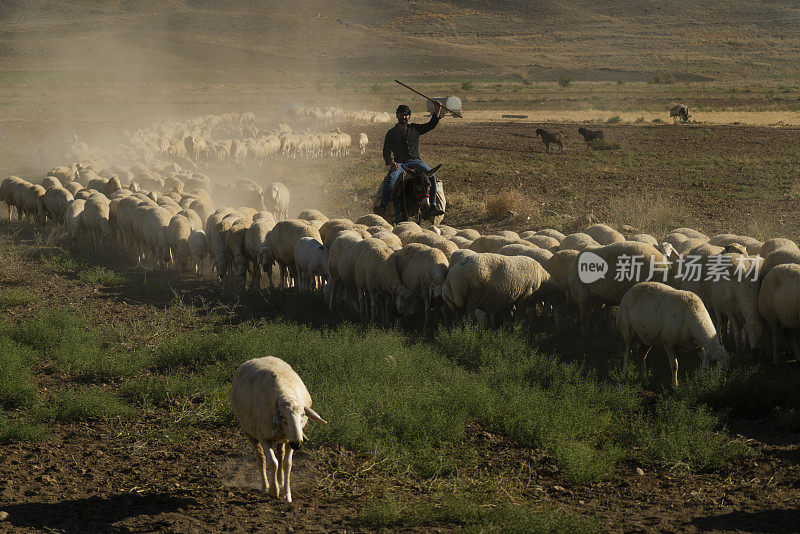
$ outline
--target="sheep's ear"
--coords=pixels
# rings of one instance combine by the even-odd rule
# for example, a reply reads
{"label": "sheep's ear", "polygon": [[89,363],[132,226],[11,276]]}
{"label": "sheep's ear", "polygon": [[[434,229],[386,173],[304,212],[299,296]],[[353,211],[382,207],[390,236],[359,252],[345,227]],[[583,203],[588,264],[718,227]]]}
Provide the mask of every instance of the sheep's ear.
{"label": "sheep's ear", "polygon": [[431,176],[434,174],[441,168],[442,164],[440,164],[428,171],[426,173],[427,176]]}
{"label": "sheep's ear", "polygon": [[327,424],[327,421],[326,421],[319,416],[314,410],[309,407],[306,407],[305,410],[306,415],[311,419],[318,422],[325,424]]}

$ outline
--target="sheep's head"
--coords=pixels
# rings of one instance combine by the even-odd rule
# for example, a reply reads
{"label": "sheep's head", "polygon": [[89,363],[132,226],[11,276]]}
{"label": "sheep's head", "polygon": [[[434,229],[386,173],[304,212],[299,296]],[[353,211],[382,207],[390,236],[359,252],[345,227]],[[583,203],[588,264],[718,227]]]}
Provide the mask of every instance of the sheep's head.
{"label": "sheep's head", "polygon": [[410,290],[406,287],[401,285],[395,290],[396,298],[396,310],[402,315],[409,316],[414,315],[417,311],[422,309],[417,296]]}
{"label": "sheep's head", "polygon": [[727,368],[729,364],[729,356],[726,350],[722,345],[718,345],[705,353],[703,360],[703,367],[707,367],[711,363],[721,363],[723,367]]}
{"label": "sheep's head", "polygon": [[296,451],[301,450],[303,441],[306,437],[303,431],[307,425],[309,419],[326,424],[328,423],[309,407],[303,407],[300,403],[279,399],[276,403],[274,408],[272,438],[279,438],[284,437],[289,443],[292,449]]}
{"label": "sheep's head", "polygon": [[245,257],[240,254],[236,254],[232,262],[231,267],[233,274],[240,277],[245,277],[247,270],[247,261]]}
{"label": "sheep's head", "polygon": [[267,243],[258,250],[256,262],[258,266],[262,267],[265,272],[270,272],[271,269],[274,262],[274,259],[270,251],[270,249]]}

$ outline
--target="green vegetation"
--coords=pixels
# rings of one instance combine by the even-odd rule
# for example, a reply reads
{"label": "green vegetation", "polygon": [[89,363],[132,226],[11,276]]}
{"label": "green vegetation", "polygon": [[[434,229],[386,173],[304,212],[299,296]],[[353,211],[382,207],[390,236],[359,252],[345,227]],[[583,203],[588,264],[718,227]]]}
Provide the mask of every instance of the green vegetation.
{"label": "green vegetation", "polygon": [[474,89],[474,85],[472,81],[466,81],[461,84],[461,90],[466,91],[470,91]]}
{"label": "green vegetation", "polygon": [[565,89],[569,87],[573,81],[571,77],[562,76],[559,80],[558,83],[559,87]]}
{"label": "green vegetation", "polygon": [[21,306],[29,304],[38,300],[38,297],[20,289],[9,289],[0,293],[0,309],[15,306]]}
{"label": "green vegetation", "polygon": [[127,278],[107,268],[100,266],[93,266],[80,271],[78,275],[79,280],[89,285],[98,286],[114,286],[121,285],[127,282]]}

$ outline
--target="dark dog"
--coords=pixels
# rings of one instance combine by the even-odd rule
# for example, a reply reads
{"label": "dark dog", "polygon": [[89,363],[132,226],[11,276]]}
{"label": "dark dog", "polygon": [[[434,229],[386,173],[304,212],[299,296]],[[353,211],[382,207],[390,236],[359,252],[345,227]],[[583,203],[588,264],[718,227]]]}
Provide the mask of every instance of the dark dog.
{"label": "dark dog", "polygon": [[549,152],[549,148],[550,144],[557,144],[561,152],[563,152],[563,133],[559,131],[553,132],[549,132],[541,128],[537,128],[534,133],[538,136],[540,136],[546,147],[546,152],[550,153]]}
{"label": "dark dog", "polygon": [[583,137],[586,143],[588,143],[596,139],[604,139],[604,135],[602,131],[598,130],[597,131],[589,130],[583,127],[578,129],[578,133]]}

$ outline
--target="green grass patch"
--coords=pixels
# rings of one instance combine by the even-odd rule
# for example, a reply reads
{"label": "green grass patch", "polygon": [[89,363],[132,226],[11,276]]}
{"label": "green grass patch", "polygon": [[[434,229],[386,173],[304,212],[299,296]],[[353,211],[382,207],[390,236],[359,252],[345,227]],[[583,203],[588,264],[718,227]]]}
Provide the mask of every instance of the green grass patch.
{"label": "green grass patch", "polygon": [[34,351],[0,334],[0,406],[11,408],[24,407],[29,407],[33,405],[37,398],[36,388],[32,381],[31,364],[35,357]]}
{"label": "green grass patch", "polygon": [[78,270],[83,264],[77,260],[66,251],[61,249],[41,253],[39,259],[41,264],[57,272],[73,272]]}
{"label": "green grass patch", "polygon": [[0,308],[5,308],[9,307],[26,305],[37,301],[38,297],[20,289],[9,289],[0,293]]}
{"label": "green grass patch", "polygon": [[0,443],[6,443],[22,441],[29,442],[33,442],[42,441],[48,439],[50,435],[49,429],[43,425],[30,422],[24,419],[13,419],[3,412],[0,412]]}
{"label": "green grass patch", "polygon": [[93,266],[80,271],[77,277],[80,281],[89,285],[98,286],[117,286],[125,284],[128,280],[125,276],[121,275],[110,269],[100,266]]}
{"label": "green grass patch", "polygon": [[81,390],[69,389],[57,391],[46,405],[36,408],[33,413],[39,421],[52,421],[66,423],[85,421],[102,420],[120,416],[124,417],[132,415],[134,411],[131,407],[125,404],[120,397],[97,387],[92,387]]}
{"label": "green grass patch", "polygon": [[481,495],[452,495],[443,492],[407,501],[402,501],[394,497],[370,502],[360,514],[360,521],[367,526],[375,528],[414,527],[433,527],[437,525],[452,524],[463,526],[467,532],[527,533],[532,532],[545,533],[602,532],[599,525],[591,519],[584,519],[544,506],[533,506],[486,502],[485,497]]}

